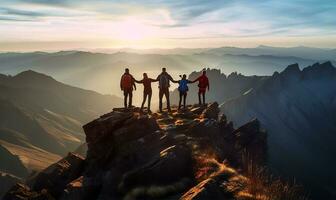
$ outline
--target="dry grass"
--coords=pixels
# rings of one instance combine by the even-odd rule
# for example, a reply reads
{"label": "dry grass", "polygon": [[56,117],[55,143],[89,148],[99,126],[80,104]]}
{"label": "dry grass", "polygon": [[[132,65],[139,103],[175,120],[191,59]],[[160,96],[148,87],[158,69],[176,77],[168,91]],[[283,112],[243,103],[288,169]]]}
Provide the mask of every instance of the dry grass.
{"label": "dry grass", "polygon": [[252,195],[253,199],[268,200],[307,200],[309,199],[307,195],[305,195],[303,187],[300,186],[295,183],[295,180],[291,182],[285,181],[278,177],[274,177],[266,168],[253,165],[251,161],[247,168],[248,169],[245,175],[246,175],[249,180],[249,183],[246,189],[248,193]]}

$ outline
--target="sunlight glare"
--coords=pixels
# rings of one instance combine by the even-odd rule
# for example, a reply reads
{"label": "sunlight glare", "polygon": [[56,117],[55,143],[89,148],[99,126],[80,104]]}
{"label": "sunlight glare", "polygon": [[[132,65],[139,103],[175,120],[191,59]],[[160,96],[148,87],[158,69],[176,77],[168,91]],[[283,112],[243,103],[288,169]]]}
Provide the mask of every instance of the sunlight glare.
{"label": "sunlight glare", "polygon": [[117,30],[116,30],[118,38],[122,40],[126,40],[137,41],[145,39],[149,37],[152,33],[152,31],[150,27],[145,25],[146,24],[142,23],[138,20],[131,18],[129,18],[124,21],[119,23],[116,27]]}

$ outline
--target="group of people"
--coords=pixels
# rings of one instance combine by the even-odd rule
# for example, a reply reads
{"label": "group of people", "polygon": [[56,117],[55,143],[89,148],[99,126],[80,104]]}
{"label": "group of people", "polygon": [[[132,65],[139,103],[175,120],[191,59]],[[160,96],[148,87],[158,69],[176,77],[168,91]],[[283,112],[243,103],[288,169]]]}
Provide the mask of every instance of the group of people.
{"label": "group of people", "polygon": [[[180,111],[181,107],[182,100],[183,98],[183,107],[186,108],[186,103],[187,93],[189,89],[187,84],[198,82],[199,91],[198,92],[199,104],[205,104],[205,96],[206,90],[210,88],[209,81],[206,75],[206,71],[203,69],[202,75],[196,79],[192,81],[188,80],[186,74],[180,76],[181,80],[175,81],[172,76],[167,73],[166,68],[162,68],[161,74],[155,79],[149,78],[146,72],[143,75],[143,80],[136,80],[130,73],[128,68],[126,68],[124,73],[121,78],[120,87],[124,94],[124,107],[127,108],[132,107],[133,90],[136,90],[136,83],[143,84],[144,88],[142,105],[141,106],[141,110],[143,110],[146,99],[148,104],[148,112],[151,112],[150,107],[151,103],[152,91],[151,82],[158,82],[159,88],[159,109],[162,113],[162,102],[164,95],[167,103],[167,109],[170,113],[171,110],[170,105],[169,89],[170,85],[170,81],[174,83],[179,83],[178,89],[179,93],[179,104],[178,108]],[[126,103],[128,99],[128,104]]]}

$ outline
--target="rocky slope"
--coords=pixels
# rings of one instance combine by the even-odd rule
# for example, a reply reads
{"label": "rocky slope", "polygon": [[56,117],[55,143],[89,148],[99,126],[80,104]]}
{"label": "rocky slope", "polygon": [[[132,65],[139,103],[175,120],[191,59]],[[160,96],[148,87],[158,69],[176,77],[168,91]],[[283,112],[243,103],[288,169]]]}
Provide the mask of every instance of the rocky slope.
{"label": "rocky slope", "polygon": [[32,199],[155,199],[161,198],[166,199],[255,199],[248,189],[251,183],[248,178],[242,175],[247,169],[247,162],[252,160],[260,164],[264,163],[266,156],[266,133],[260,129],[258,120],[253,120],[237,129],[233,128],[232,123],[227,121],[225,116],[218,116],[219,110],[217,102],[204,107],[191,106],[183,112],[178,112],[174,108],[172,113],[156,113],[149,115],[141,113],[137,108],[130,110],[116,109],[87,124],[83,127],[85,132],[88,149],[86,158],[71,153],[66,157],[27,181],[27,185],[23,184],[17,184],[5,195],[4,200],[15,199],[22,197]]}
{"label": "rocky slope", "polygon": [[[263,127],[267,128],[269,135],[269,165],[284,176],[295,177],[300,182],[305,184],[311,191],[313,198],[320,199],[335,199],[336,179],[334,155],[336,151],[335,145],[336,139],[336,68],[329,62],[321,64],[317,63],[301,70],[297,64],[288,66],[285,70],[280,73],[276,73],[267,79],[264,83],[245,94],[231,100],[225,102],[221,107],[222,111],[238,126],[255,117],[259,119]],[[287,163],[291,163],[290,167]]]}

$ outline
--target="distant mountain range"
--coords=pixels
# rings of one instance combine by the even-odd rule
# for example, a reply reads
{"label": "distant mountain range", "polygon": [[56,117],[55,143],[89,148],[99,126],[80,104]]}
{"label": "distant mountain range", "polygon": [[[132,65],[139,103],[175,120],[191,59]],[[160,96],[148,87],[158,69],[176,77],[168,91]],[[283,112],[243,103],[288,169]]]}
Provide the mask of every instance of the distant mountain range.
{"label": "distant mountain range", "polygon": [[0,171],[9,174],[8,176],[1,176],[0,181],[5,178],[8,179],[14,176],[21,178],[26,177],[32,172],[41,170],[58,160],[68,152],[73,151],[84,142],[84,137],[82,129],[82,125],[94,118],[116,106],[121,105],[121,101],[118,97],[107,95],[102,95],[98,93],[66,85],[57,81],[49,76],[32,71],[26,71],[13,76],[0,75],[0,165]]}
{"label": "distant mountain range", "polygon": [[317,63],[301,70],[297,64],[288,66],[285,70],[280,73],[275,73],[270,77],[254,85],[243,94],[226,101],[221,106],[222,111],[238,126],[255,117],[259,119],[264,127],[269,133],[269,166],[276,170],[281,174],[290,177],[296,177],[299,182],[303,182],[312,192],[315,198],[322,199],[334,199],[336,196],[334,192],[336,189],[336,174],[334,170],[336,166],[334,158],[336,151],[335,145],[336,141],[336,68],[329,62],[321,64]]}
{"label": "distant mountain range", "polygon": [[[101,50],[108,53],[99,53],[80,51],[63,51],[52,53],[41,52],[21,53],[0,53],[0,73],[11,74],[13,75],[23,71],[31,69],[43,73],[53,76],[56,79],[68,84],[87,89],[94,90],[106,94],[121,94],[118,84],[114,84],[119,81],[120,77],[123,72],[125,67],[129,67],[134,76],[139,79],[142,77],[142,73],[146,72],[152,77],[156,77],[160,72],[162,67],[167,67],[168,71],[176,78],[183,73],[189,74],[191,71],[200,70],[205,67],[216,68],[227,74],[229,74],[236,71],[246,75],[272,75],[274,71],[281,71],[285,68],[283,67],[293,63],[297,63],[301,66],[307,66],[317,62],[332,60],[336,57],[335,51],[322,49],[301,47],[293,48],[277,48],[261,46],[256,48],[240,48],[228,47],[208,49],[173,49],[167,50],[163,49],[141,50],[128,49],[110,50]],[[141,94],[135,98],[141,98]]]}
{"label": "distant mountain range", "polygon": [[244,55],[242,54],[258,56],[259,55],[287,56],[291,56],[317,60],[334,60],[336,53],[336,49],[330,49],[310,47],[303,46],[289,47],[275,47],[269,46],[261,45],[257,47],[247,48],[234,47],[226,46],[228,47],[210,48],[184,48],[162,49],[133,49],[129,48],[115,49],[82,49],[82,51],[89,51],[99,53],[111,53],[122,52],[144,54],[165,54],[163,55],[171,54],[188,55],[202,53],[207,53],[219,55],[227,54],[238,55]]}

